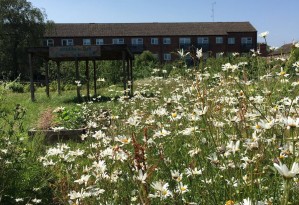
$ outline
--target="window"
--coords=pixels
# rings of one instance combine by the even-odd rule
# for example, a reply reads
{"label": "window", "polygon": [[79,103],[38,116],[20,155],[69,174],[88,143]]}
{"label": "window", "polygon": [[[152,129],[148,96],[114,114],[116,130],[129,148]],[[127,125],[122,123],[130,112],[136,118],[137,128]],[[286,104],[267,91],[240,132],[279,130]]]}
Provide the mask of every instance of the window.
{"label": "window", "polygon": [[151,44],[154,45],[158,45],[159,43],[159,42],[158,38],[151,38]]}
{"label": "window", "polygon": [[229,45],[235,44],[235,38],[233,37],[229,37],[228,40],[228,44],[231,44]]}
{"label": "window", "polygon": [[104,39],[96,39],[96,45],[103,45],[104,43]]}
{"label": "window", "polygon": [[165,38],[163,38],[163,44],[171,44],[171,38],[167,37]]}
{"label": "window", "polygon": [[207,37],[198,37],[197,39],[197,43],[200,44],[209,44],[209,38]]}
{"label": "window", "polygon": [[216,44],[222,44],[223,42],[223,37],[216,37]]}
{"label": "window", "polygon": [[54,40],[52,39],[46,39],[44,40],[43,41],[43,46],[48,47],[54,46]]}
{"label": "window", "polygon": [[83,45],[91,45],[91,39],[83,39]]}
{"label": "window", "polygon": [[132,38],[131,41],[132,45],[143,45],[143,38]]}
{"label": "window", "polygon": [[242,37],[241,40],[241,44],[252,44],[252,37]]}
{"label": "window", "polygon": [[166,61],[170,61],[171,59],[171,54],[169,53],[164,53],[164,60]]}
{"label": "window", "polygon": [[179,38],[179,43],[181,44],[190,45],[191,43],[191,39],[188,37],[181,37],[183,38]]}
{"label": "window", "polygon": [[112,40],[112,44],[124,44],[124,38],[116,38]]}
{"label": "window", "polygon": [[73,39],[62,39],[62,46],[73,46],[74,44]]}

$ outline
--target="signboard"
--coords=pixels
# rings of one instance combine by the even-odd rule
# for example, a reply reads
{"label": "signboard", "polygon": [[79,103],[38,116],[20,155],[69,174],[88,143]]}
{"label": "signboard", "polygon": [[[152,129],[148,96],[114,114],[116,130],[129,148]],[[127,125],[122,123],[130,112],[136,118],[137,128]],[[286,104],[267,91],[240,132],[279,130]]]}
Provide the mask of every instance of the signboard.
{"label": "signboard", "polygon": [[89,58],[100,57],[101,55],[101,47],[99,46],[65,46],[63,47],[50,47],[49,50],[49,57],[54,59],[59,58]]}

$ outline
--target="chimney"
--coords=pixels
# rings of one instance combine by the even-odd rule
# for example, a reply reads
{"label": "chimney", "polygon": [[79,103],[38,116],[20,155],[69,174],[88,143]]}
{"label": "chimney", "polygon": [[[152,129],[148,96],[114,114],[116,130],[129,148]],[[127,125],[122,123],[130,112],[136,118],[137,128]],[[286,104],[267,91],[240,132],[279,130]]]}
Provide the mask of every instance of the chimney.
{"label": "chimney", "polygon": [[263,43],[259,44],[259,49],[261,54],[259,55],[264,57],[268,56],[267,44]]}

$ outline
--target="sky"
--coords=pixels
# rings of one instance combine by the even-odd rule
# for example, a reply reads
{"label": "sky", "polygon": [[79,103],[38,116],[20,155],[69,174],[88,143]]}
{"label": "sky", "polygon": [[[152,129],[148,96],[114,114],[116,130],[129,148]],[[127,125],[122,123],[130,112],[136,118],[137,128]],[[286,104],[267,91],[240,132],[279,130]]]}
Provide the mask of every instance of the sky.
{"label": "sky", "polygon": [[[259,34],[263,32],[268,31],[267,41],[269,46],[279,47],[286,43],[290,43],[294,41],[299,41],[299,0],[218,0],[29,0],[34,7],[42,9],[47,14],[47,20],[51,20],[57,23],[134,23],[157,22],[230,22],[249,21],[256,29]],[[264,42],[264,39],[258,37],[258,42]]]}

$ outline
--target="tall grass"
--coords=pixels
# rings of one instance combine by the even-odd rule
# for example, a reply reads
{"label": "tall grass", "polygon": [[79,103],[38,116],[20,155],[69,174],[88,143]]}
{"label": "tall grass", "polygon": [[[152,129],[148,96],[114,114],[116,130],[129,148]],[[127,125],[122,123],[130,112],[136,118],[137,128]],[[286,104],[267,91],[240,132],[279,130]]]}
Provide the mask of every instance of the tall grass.
{"label": "tall grass", "polygon": [[[299,167],[298,162],[299,95],[296,65],[287,69],[284,62],[273,60],[269,62],[259,57],[245,58],[232,57],[206,62],[203,67],[196,67],[189,69],[175,65],[175,77],[168,77],[169,72],[162,72],[150,78],[137,81],[135,85],[135,94],[133,98],[121,97],[102,103],[90,102],[83,103],[79,106],[88,120],[87,133],[82,136],[83,143],[62,142],[31,152],[43,168],[40,172],[49,174],[50,178],[45,186],[51,190],[53,203],[64,204],[224,204],[298,204],[299,193],[298,182]],[[52,101],[40,100],[33,104],[25,103],[28,110],[38,106],[41,111],[47,107],[70,106],[67,102],[70,96],[61,97],[52,95]],[[99,123],[99,116],[94,112],[95,108],[109,110],[108,125]],[[119,95],[119,90],[111,87],[104,91],[113,96]],[[42,202],[50,199],[39,195]],[[17,194],[12,197],[18,198]]]}

